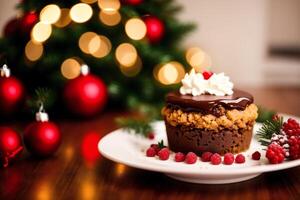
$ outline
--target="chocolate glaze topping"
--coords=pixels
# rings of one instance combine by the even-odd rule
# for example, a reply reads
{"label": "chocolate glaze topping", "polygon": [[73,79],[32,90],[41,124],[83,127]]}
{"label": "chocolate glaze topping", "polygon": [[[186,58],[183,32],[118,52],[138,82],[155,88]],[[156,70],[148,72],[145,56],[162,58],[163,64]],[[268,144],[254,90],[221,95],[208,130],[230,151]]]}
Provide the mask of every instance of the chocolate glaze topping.
{"label": "chocolate glaze topping", "polygon": [[249,105],[253,103],[253,96],[246,92],[240,90],[234,89],[234,93],[231,95],[222,96],[218,96],[206,94],[205,95],[193,96],[189,94],[187,95],[182,95],[177,91],[168,93],[166,97],[167,107],[180,108],[188,112],[194,111],[203,113],[204,114],[211,114],[218,115],[216,112],[220,106],[230,110],[234,109],[243,110]]}

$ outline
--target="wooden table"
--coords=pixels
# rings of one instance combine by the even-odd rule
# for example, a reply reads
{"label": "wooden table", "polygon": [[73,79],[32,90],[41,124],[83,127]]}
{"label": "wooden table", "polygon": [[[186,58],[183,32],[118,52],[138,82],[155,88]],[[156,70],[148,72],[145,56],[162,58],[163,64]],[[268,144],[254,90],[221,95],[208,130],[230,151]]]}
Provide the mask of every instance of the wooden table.
{"label": "wooden table", "polygon": [[[242,200],[251,199],[300,199],[300,167],[272,173],[267,173],[251,180],[239,183],[223,185],[200,185],[181,182],[169,178],[163,174],[136,169],[112,162],[102,157],[96,160],[93,159],[94,154],[93,150],[89,149],[89,141],[93,142],[94,138],[98,137],[97,133],[104,135],[117,128],[114,122],[114,117],[128,115],[126,112],[106,112],[96,119],[85,121],[68,121],[58,122],[61,128],[63,135],[63,142],[56,156],[43,160],[37,160],[32,158],[25,152],[21,158],[8,168],[0,169],[0,200],[15,199],[41,199],[45,200],[56,199],[219,199]],[[300,88],[260,88],[258,89],[248,89],[256,97],[256,103],[283,112],[300,116]],[[83,150],[83,147],[90,151],[91,155]]]}

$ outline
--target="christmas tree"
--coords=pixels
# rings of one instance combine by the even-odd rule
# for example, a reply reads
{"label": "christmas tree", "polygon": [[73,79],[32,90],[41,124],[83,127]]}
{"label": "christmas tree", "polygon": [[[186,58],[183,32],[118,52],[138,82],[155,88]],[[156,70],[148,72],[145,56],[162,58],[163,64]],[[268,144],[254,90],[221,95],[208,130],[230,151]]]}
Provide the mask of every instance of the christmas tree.
{"label": "christmas tree", "polygon": [[[2,64],[7,63],[13,75],[20,79],[24,86],[28,97],[33,98],[36,88],[47,88],[49,93],[47,110],[61,111],[65,101],[68,105],[74,96],[66,100],[65,89],[67,83],[80,77],[82,72],[82,66],[89,66],[90,73],[103,80],[108,93],[109,105],[115,105],[144,110],[150,110],[154,107],[159,107],[164,98],[165,93],[171,89],[176,88],[190,65],[202,59],[204,54],[199,55],[199,50],[191,49],[185,56],[185,51],[180,44],[185,35],[194,28],[193,24],[179,22],[175,15],[183,8],[172,0],[84,0],[78,1],[74,0],[64,1],[47,0],[43,1],[37,0],[25,0],[17,5],[19,16],[8,22],[4,30],[3,36],[0,40],[0,48],[2,59]],[[74,95],[81,95],[73,87]],[[72,109],[77,110],[75,101]],[[192,60],[191,53],[196,54]],[[100,98],[106,98],[105,94]]]}

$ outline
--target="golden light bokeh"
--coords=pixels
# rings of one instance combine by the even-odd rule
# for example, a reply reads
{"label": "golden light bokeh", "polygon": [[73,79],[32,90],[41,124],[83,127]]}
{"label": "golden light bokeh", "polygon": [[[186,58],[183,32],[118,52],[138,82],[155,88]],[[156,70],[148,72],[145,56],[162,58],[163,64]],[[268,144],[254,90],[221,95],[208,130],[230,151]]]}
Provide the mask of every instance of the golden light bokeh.
{"label": "golden light bokeh", "polygon": [[95,37],[91,38],[91,39],[88,44],[88,52],[91,54],[95,53],[100,47],[101,41],[99,36],[97,34]]}
{"label": "golden light bokeh", "polygon": [[121,65],[125,67],[129,67],[135,64],[136,61],[138,57],[137,51],[133,45],[129,43],[121,43],[117,48],[115,54],[117,60]]}
{"label": "golden light bokeh", "polygon": [[37,42],[43,42],[47,40],[51,35],[52,31],[52,28],[50,24],[46,24],[42,22],[37,22],[39,23],[35,24],[31,32],[31,36],[32,40],[36,41]]}
{"label": "golden light bokeh", "polygon": [[98,0],[98,6],[99,6],[101,10],[108,12],[112,11],[116,11],[119,10],[119,9],[121,5],[119,0]]}
{"label": "golden light bokeh", "polygon": [[68,79],[73,79],[79,76],[80,74],[81,69],[81,65],[79,61],[75,58],[68,58],[62,63],[61,68],[61,72],[63,76],[64,77]]}
{"label": "golden light bokeh", "polygon": [[121,176],[125,173],[126,169],[126,166],[122,164],[116,164],[115,169],[116,175],[120,177]]}
{"label": "golden light bokeh", "polygon": [[189,64],[198,72],[202,72],[203,70],[208,69],[211,67],[211,60],[209,56],[204,51],[197,47],[193,47],[189,49],[188,49],[186,53],[186,59]]}
{"label": "golden light bokeh", "polygon": [[81,2],[89,4],[92,4],[98,1],[96,0],[81,0]]}
{"label": "golden light bokeh", "polygon": [[87,54],[91,53],[89,51],[89,46],[91,45],[89,45],[92,39],[98,37],[98,35],[96,33],[92,32],[86,32],[82,34],[79,39],[79,46],[81,50],[82,51]]}
{"label": "golden light bokeh", "polygon": [[100,40],[100,44],[98,49],[93,53],[91,53],[94,57],[99,58],[100,58],[104,57],[110,53],[112,46],[110,40],[106,37],[102,35],[98,36],[98,37]]}
{"label": "golden light bokeh", "polygon": [[42,44],[40,43],[34,42],[31,40],[26,44],[25,49],[25,55],[27,59],[31,61],[35,61],[39,59],[42,56],[43,52],[44,49]]}
{"label": "golden light bokeh", "polygon": [[154,77],[161,83],[165,85],[175,84],[180,82],[184,76],[185,75],[185,71],[183,65],[180,63],[176,61],[173,61],[159,66],[154,69],[153,74],[154,72]]}
{"label": "golden light bokeh", "polygon": [[59,19],[54,25],[61,28],[67,26],[71,21],[70,14],[69,16],[70,10],[71,9],[66,8],[62,8],[61,10],[61,14]]}
{"label": "golden light bokeh", "polygon": [[40,21],[46,24],[53,24],[59,20],[61,14],[61,10],[60,9],[57,5],[53,4],[51,4],[46,6],[41,10],[40,15]]}
{"label": "golden light bokeh", "polygon": [[83,23],[87,21],[92,17],[93,11],[90,5],[89,5],[85,3],[79,3],[72,6],[72,7],[70,11],[70,16],[73,21],[79,23]]}
{"label": "golden light bokeh", "polygon": [[118,11],[108,12],[104,11],[100,11],[99,14],[99,18],[102,23],[108,26],[114,26],[118,24],[121,20],[121,16],[119,12]]}
{"label": "golden light bokeh", "polygon": [[134,40],[140,40],[145,37],[147,30],[145,23],[141,19],[137,18],[132,18],[128,20],[125,25],[125,31],[129,38],[133,39]]}
{"label": "golden light bokeh", "polygon": [[133,65],[129,67],[125,67],[121,65],[120,64],[120,69],[123,74],[128,77],[132,77],[135,76],[141,71],[142,67],[142,62],[139,56],[136,61]]}

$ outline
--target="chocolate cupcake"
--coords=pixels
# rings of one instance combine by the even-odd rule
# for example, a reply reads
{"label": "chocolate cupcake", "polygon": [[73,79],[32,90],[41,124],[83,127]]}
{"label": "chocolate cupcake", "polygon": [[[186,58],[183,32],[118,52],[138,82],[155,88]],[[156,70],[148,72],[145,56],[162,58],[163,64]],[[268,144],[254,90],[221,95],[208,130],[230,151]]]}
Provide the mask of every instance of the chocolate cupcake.
{"label": "chocolate cupcake", "polygon": [[237,89],[233,89],[233,85],[223,73],[219,74],[214,74],[210,77],[205,77],[200,73],[196,73],[193,69],[190,74],[186,74],[185,78],[182,81],[182,86],[179,91],[171,92],[166,96],[166,105],[162,110],[162,114],[164,118],[165,122],[169,146],[170,149],[175,152],[194,152],[199,155],[206,151],[217,153],[222,155],[228,152],[237,153],[248,149],[251,141],[253,128],[257,115],[257,108],[253,101],[253,96],[246,92]]}

